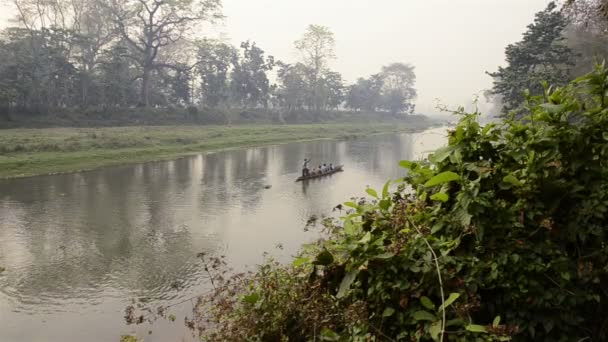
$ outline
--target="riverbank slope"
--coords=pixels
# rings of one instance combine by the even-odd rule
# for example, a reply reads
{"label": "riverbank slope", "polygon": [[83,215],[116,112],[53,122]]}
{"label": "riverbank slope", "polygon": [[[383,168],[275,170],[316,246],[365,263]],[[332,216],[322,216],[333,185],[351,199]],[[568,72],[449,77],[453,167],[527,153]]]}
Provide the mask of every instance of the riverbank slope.
{"label": "riverbank slope", "polygon": [[152,126],[85,128],[12,129],[0,130],[0,178],[12,178],[87,170],[103,167],[151,161],[172,159],[195,153],[231,148],[256,146],[299,141],[325,139],[345,139],[375,134],[419,131],[429,127],[429,122],[404,122],[406,123],[350,124],[263,125],[221,126]]}

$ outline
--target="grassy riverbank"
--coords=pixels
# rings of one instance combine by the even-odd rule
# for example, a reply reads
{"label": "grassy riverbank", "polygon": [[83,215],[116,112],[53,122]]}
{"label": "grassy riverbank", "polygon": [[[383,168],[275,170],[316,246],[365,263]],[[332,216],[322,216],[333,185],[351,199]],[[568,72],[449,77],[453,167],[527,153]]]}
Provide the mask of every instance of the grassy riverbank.
{"label": "grassy riverbank", "polygon": [[94,128],[72,128],[18,129],[0,130],[0,178],[10,178],[87,170],[101,167],[175,158],[193,153],[230,148],[254,146],[307,140],[330,139],[344,139],[373,134],[414,131],[428,127],[428,122],[397,124],[334,124],[312,125],[255,125],[233,126],[153,126]]}

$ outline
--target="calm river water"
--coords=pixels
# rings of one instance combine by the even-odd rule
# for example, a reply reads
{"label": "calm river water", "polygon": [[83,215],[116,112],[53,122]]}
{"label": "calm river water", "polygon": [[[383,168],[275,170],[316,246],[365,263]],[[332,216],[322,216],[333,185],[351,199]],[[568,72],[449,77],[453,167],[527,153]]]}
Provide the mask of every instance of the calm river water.
{"label": "calm river water", "polygon": [[[0,342],[75,341],[118,341],[122,333],[136,333],[148,342],[190,340],[190,333],[184,329],[183,318],[191,309],[190,302],[173,307],[177,322],[159,321],[155,325],[126,326],[123,319],[124,309],[134,298],[144,299],[155,306],[177,303],[205,290],[208,286],[197,252],[225,256],[232,266],[239,268],[252,266],[262,261],[265,251],[286,262],[302,243],[313,241],[319,233],[302,229],[310,216],[329,214],[334,206],[354,196],[363,196],[367,185],[380,189],[386,180],[401,177],[404,171],[397,166],[398,160],[418,158],[445,143],[445,128],[439,128],[416,134],[381,135],[346,141],[318,141],[227,151],[189,157],[174,161],[149,163],[73,174],[0,181],[0,265],[8,269],[0,275]],[[295,183],[304,157],[311,157],[314,163],[324,162],[345,165],[345,172],[304,183]]]}

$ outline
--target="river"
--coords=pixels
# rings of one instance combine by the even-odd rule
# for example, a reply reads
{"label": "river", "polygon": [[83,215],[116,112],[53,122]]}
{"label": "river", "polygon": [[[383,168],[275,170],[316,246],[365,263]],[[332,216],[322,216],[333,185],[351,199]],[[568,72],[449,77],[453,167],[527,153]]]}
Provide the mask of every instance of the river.
{"label": "river", "polygon": [[[445,128],[436,128],[421,133],[382,135],[344,141],[314,141],[210,153],[164,162],[157,162],[96,170],[89,172],[0,181],[0,265],[7,268],[0,276],[0,342],[77,341],[119,341],[121,334],[136,333],[148,342],[190,340],[190,333],[184,328],[183,319],[192,308],[189,302],[171,308],[178,318],[175,322],[157,321],[154,325],[126,326],[123,317],[125,308],[135,298],[155,306],[179,303],[207,289],[206,275],[197,254],[224,255],[229,264],[237,268],[251,267],[263,260],[264,251],[286,262],[301,245],[318,237],[318,231],[303,229],[311,215],[331,215],[332,208],[354,196],[364,196],[366,186],[381,188],[385,181],[403,176],[404,171],[396,165],[400,159],[417,159],[445,143]],[[323,162],[345,165],[345,171],[324,178],[295,184],[304,157],[310,157],[315,164]]]}

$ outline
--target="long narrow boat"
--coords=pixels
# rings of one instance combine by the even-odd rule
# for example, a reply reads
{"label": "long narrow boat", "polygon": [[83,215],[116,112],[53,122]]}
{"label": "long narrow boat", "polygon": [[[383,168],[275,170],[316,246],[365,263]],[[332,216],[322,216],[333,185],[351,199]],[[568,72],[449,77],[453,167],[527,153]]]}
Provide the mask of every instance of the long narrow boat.
{"label": "long narrow boat", "polygon": [[311,174],[307,176],[302,176],[296,179],[296,182],[303,181],[311,179],[323,177],[332,174],[339,172],[342,172],[343,170],[344,165],[337,165],[339,166],[334,166],[333,169],[324,172]]}

